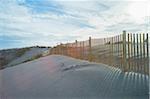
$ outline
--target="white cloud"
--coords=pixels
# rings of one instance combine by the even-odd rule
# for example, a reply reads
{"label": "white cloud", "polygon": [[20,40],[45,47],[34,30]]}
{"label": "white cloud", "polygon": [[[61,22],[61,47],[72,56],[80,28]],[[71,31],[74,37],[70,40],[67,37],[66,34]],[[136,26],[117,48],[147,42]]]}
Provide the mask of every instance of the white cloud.
{"label": "white cloud", "polygon": [[[27,6],[21,5],[15,0],[1,0],[0,3],[0,37],[2,37],[2,35],[8,36],[15,36],[22,37],[22,42],[26,45],[32,45],[36,44],[45,45],[53,45],[59,42],[74,41],[75,39],[84,40],[88,38],[89,36],[96,37],[106,37],[109,35],[115,35],[119,33],[124,29],[129,30],[129,32],[139,32],[144,31],[144,32],[148,31],[149,27],[149,22],[150,16],[149,11],[150,13],[150,9],[146,0],[144,1],[133,1],[135,0],[130,1],[126,0],[122,1],[116,1],[118,0],[112,1],[113,0],[103,1],[98,0],[92,1],[94,0],[86,1],[85,0],[71,1],[55,0],[54,3],[56,3],[62,7],[57,9],[64,13],[57,14],[48,10],[47,12],[41,13],[32,13],[32,9]],[[19,0],[19,2],[24,2],[24,0]],[[131,24],[126,24],[126,23],[130,23]]]}

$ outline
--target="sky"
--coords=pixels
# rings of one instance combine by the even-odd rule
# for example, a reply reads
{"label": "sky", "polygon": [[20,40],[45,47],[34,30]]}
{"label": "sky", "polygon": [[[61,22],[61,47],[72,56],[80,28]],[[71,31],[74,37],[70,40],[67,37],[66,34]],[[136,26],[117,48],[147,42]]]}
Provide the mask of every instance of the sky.
{"label": "sky", "polygon": [[125,30],[130,33],[150,33],[150,8],[150,4],[149,0],[0,0],[0,49],[15,48],[22,47],[39,45],[46,46],[53,46],[57,44],[63,43],[72,42],[76,40],[87,40],[90,35],[93,38],[101,38],[121,34],[123,30]]}

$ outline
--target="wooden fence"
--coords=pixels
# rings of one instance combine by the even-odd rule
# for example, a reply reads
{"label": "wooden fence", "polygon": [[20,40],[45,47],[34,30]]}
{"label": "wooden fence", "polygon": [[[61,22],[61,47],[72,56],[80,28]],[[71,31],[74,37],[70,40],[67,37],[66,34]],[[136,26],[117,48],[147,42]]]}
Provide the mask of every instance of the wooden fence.
{"label": "wooden fence", "polygon": [[110,66],[113,66],[120,69],[125,72],[136,72],[145,74],[149,74],[149,40],[148,33],[135,34],[131,33],[126,33],[126,31],[122,31],[124,32],[120,35],[115,36],[113,37],[97,39],[92,39],[90,36],[88,41],[77,41],[77,40],[73,43],[61,44],[56,46],[51,49],[51,54],[57,54],[64,55],[72,57],[79,59],[86,60],[93,62],[97,62],[106,64]]}

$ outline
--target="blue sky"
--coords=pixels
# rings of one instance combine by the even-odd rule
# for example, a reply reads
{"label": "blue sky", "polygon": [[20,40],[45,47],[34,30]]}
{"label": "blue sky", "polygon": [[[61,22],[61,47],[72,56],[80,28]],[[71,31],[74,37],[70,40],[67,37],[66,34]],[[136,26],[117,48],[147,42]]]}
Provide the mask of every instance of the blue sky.
{"label": "blue sky", "polygon": [[127,32],[137,33],[150,32],[150,7],[147,5],[150,5],[149,0],[104,0],[106,1],[100,0],[0,0],[0,49],[11,48],[30,46],[38,45],[51,46],[58,44],[61,42],[66,43],[75,41],[76,39],[81,40],[86,40],[90,36],[98,38],[106,37],[115,35],[120,34],[123,30],[127,30]]}

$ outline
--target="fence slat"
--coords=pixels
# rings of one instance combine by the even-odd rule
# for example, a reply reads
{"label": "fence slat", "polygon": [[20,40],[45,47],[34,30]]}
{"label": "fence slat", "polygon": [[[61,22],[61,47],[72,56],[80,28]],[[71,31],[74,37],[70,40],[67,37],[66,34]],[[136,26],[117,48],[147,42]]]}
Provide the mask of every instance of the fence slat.
{"label": "fence slat", "polygon": [[130,66],[130,34],[128,32],[128,42],[127,40],[128,46],[128,69],[130,70],[131,69]]}
{"label": "fence slat", "polygon": [[147,51],[147,57],[146,64],[147,62],[146,68],[147,66],[146,71],[146,73],[149,74],[149,41],[148,32],[146,35],[146,43],[147,49],[146,47]]}
{"label": "fence slat", "polygon": [[136,48],[137,58],[136,56],[137,61],[136,59],[137,65],[136,63],[137,67],[137,71],[139,71],[139,60],[138,62],[139,58],[139,38],[137,33],[136,37],[137,41],[136,43],[137,49]]}
{"label": "fence slat", "polygon": [[130,34],[131,40],[131,57],[130,61],[131,63],[130,62],[131,67],[131,71],[134,70],[133,65],[133,40],[132,33]]}
{"label": "fence slat", "polygon": [[143,65],[142,67],[143,62],[142,55],[143,57],[142,52],[143,54],[142,47],[142,36],[140,32],[140,64],[139,62],[140,67],[140,71],[143,72]]}
{"label": "fence slat", "polygon": [[86,41],[79,41],[75,40],[75,42],[71,43],[64,44],[60,43],[60,44],[56,46],[51,49],[50,54],[57,54],[70,56],[79,59],[86,60],[94,62],[98,62],[102,63],[119,68],[124,72],[128,72],[130,71],[137,72],[141,73],[148,74],[149,70],[149,44],[148,33],[146,34],[140,34],[126,33],[126,31],[123,31],[123,33],[119,35],[112,37],[105,38],[99,39],[91,39],[91,37]]}
{"label": "fence slat", "polygon": [[126,65],[127,67],[126,62],[126,57],[127,59],[126,54],[126,31],[123,31],[123,64],[124,70],[123,71],[125,72],[127,68]]}
{"label": "fence slat", "polygon": [[92,61],[92,52],[91,41],[91,37],[89,37],[89,61]]}

